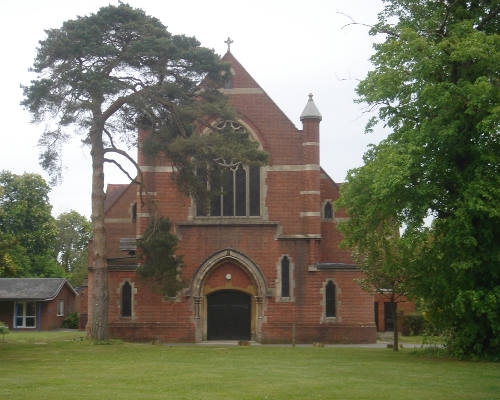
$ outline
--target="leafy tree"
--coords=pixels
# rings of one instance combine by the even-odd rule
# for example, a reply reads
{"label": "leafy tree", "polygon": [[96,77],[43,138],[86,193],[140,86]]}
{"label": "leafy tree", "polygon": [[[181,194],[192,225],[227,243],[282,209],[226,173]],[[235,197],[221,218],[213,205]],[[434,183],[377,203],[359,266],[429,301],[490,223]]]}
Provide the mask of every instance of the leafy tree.
{"label": "leafy tree", "polygon": [[84,276],[87,272],[88,262],[88,245],[91,238],[92,227],[90,221],[84,216],[73,210],[57,216],[56,223],[58,232],[55,250],[59,262],[61,266],[68,275],[69,280],[75,285],[80,284]]}
{"label": "leafy tree", "polygon": [[[500,233],[500,209],[498,203],[500,196],[500,80],[498,66],[500,62],[500,1],[424,1],[390,0],[370,33],[384,35],[385,40],[374,46],[376,51],[371,60],[375,67],[358,86],[359,100],[379,111],[366,128],[370,130],[376,122],[383,121],[391,131],[387,138],[369,152],[364,166],[350,173],[343,191],[343,201],[352,217],[345,230],[348,240],[356,246],[366,237],[364,224],[375,227],[391,219],[402,229],[400,247],[409,250],[406,278],[412,295],[425,299],[433,324],[450,331],[449,348],[458,356],[498,357],[500,353]],[[362,179],[368,185],[363,198],[355,198],[349,186],[358,184]]]}
{"label": "leafy tree", "polygon": [[12,254],[15,250],[17,245],[16,239],[9,235],[6,235],[2,232],[0,232],[0,277],[14,277],[22,275],[21,271],[24,264],[19,265],[19,260]]}
{"label": "leafy tree", "polygon": [[[42,165],[53,172],[57,180],[60,169],[60,145],[77,127],[83,136],[83,141],[89,144],[92,158],[92,216],[94,244],[92,273],[94,298],[89,301],[89,335],[96,340],[108,339],[107,318],[108,301],[106,261],[106,244],[104,228],[104,163],[109,162],[126,171],[113,155],[123,157],[135,165],[134,159],[124,150],[118,147],[118,143],[135,144],[137,125],[149,127],[153,133],[162,132],[170,144],[189,137],[201,137],[193,134],[209,124],[210,120],[233,118],[225,97],[219,90],[230,70],[213,51],[202,47],[195,38],[170,34],[159,20],[125,4],[101,8],[97,13],[65,22],[61,28],[48,30],[46,39],[41,41],[32,70],[38,75],[24,90],[24,105],[32,114],[36,122],[53,120],[55,126],[44,133],[39,142],[45,149],[41,158]],[[190,168],[190,163],[182,155],[183,146],[173,146],[169,156],[177,161],[180,176],[184,168]],[[136,178],[129,177],[143,186],[139,169]],[[180,153],[176,159],[174,152]]]}
{"label": "leafy tree", "polygon": [[61,276],[63,271],[58,268],[54,251],[56,230],[54,220],[51,214],[51,206],[49,202],[48,195],[50,188],[41,176],[33,174],[16,175],[3,170],[0,174],[0,246],[2,254],[2,269],[4,276],[35,276],[40,277]]}
{"label": "leafy tree", "polygon": [[407,287],[407,266],[409,253],[400,237],[399,226],[395,212],[395,205],[389,202],[382,203],[374,200],[387,186],[387,182],[397,178],[397,174],[401,166],[391,164],[390,160],[384,159],[385,155],[391,156],[390,149],[380,147],[367,152],[364,157],[365,166],[348,172],[348,184],[342,186],[342,196],[336,203],[339,208],[345,207],[351,217],[348,221],[339,223],[338,228],[345,236],[341,246],[353,249],[353,257],[363,273],[363,278],[359,280],[361,287],[369,293],[376,293],[385,297],[391,305],[392,316],[394,321],[393,350],[398,352],[399,348],[398,315],[397,308],[399,303],[407,301],[408,292]]}

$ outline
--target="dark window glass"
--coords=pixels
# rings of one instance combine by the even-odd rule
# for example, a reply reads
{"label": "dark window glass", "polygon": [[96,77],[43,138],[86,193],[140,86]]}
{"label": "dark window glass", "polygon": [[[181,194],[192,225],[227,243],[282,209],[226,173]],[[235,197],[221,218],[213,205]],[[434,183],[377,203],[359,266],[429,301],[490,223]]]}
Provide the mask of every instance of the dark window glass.
{"label": "dark window glass", "polygon": [[252,167],[246,168],[240,165],[236,170],[225,168],[221,168],[210,175],[210,179],[206,179],[206,172],[199,168],[197,173],[205,186],[213,185],[220,190],[216,190],[213,187],[208,208],[206,202],[202,199],[198,199],[196,205],[196,216],[207,216],[207,210],[210,210],[208,215],[213,217],[222,216],[230,217],[237,216],[260,216],[260,167]]}
{"label": "dark window glass", "polygon": [[394,329],[393,309],[394,303],[390,302],[384,302],[384,319],[385,331],[393,331]]}
{"label": "dark window glass", "polygon": [[325,311],[326,317],[334,317],[336,316],[335,307],[335,293],[336,289],[335,285],[332,281],[328,281],[325,292]]}
{"label": "dark window glass", "polygon": [[132,206],[131,215],[132,213],[132,221],[135,222],[137,218],[137,203],[134,203]]}
{"label": "dark window glass", "polygon": [[327,219],[332,219],[333,217],[333,208],[331,202],[327,202],[324,207],[324,218]]}
{"label": "dark window glass", "polygon": [[222,175],[222,200],[223,216],[234,216],[234,177],[233,172],[229,169],[224,169]]}
{"label": "dark window glass", "polygon": [[221,214],[221,206],[220,201],[221,203],[220,197],[213,197],[210,202],[210,215],[213,216],[220,216]]}
{"label": "dark window glass", "polygon": [[221,196],[222,192],[221,183],[221,170],[211,170],[208,176],[209,176],[207,185],[211,188],[210,209],[210,216],[221,216],[221,200],[222,202]]}
{"label": "dark window glass", "polygon": [[37,307],[35,302],[29,302],[27,303],[15,303],[15,323],[16,327],[31,328],[36,328],[36,307]]}
{"label": "dark window glass", "polygon": [[28,316],[32,316],[34,317],[36,313],[36,303],[32,302],[28,302],[30,303],[26,303],[26,315]]}
{"label": "dark window glass", "polygon": [[281,265],[281,297],[290,297],[290,265],[288,257],[284,256],[282,260]]}
{"label": "dark window glass", "polygon": [[249,198],[250,206],[250,216],[260,216],[261,211],[260,210],[260,167],[254,166],[249,167],[249,188],[250,194]]}
{"label": "dark window glass", "polygon": [[132,289],[131,285],[127,280],[123,285],[121,291],[121,316],[124,317],[131,317],[132,313]]}
{"label": "dark window glass", "polygon": [[[208,199],[206,198],[198,198],[196,202],[196,215],[201,216],[206,216],[208,211]],[[200,181],[200,186],[205,187],[208,185],[207,170],[202,168],[197,168],[196,171],[197,176]]]}
{"label": "dark window glass", "polygon": [[207,202],[203,199],[198,199],[196,203],[196,214],[199,216],[206,216],[207,214],[207,207],[206,209]]}
{"label": "dark window glass", "polygon": [[245,216],[247,212],[246,205],[246,172],[244,168],[240,165],[235,173],[235,199],[236,203],[235,208],[235,216]]}
{"label": "dark window glass", "polygon": [[231,75],[227,76],[224,82],[224,89],[232,89],[233,87],[233,76],[230,74]]}

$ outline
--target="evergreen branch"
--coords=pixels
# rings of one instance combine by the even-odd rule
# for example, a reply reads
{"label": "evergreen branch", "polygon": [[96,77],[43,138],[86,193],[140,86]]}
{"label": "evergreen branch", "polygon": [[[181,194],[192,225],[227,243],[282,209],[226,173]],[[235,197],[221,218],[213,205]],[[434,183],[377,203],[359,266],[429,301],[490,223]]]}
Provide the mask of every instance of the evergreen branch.
{"label": "evergreen branch", "polygon": [[477,26],[476,28],[478,31],[482,31],[487,23],[493,20],[498,19],[500,12],[500,5],[497,6],[497,7],[493,9],[490,13],[485,16]]}
{"label": "evergreen branch", "polygon": [[446,36],[445,28],[448,21],[451,9],[456,3],[456,1],[454,1],[446,6],[445,8],[446,10],[445,15],[442,22],[440,26],[436,31],[436,32],[439,36],[444,37]]}
{"label": "evergreen branch", "polygon": [[[113,144],[112,143],[113,147],[104,149],[104,153],[115,153],[120,155],[124,157],[133,164],[136,170],[139,177],[139,181],[137,178],[132,178],[130,174],[123,167],[118,161],[111,159],[105,158],[104,161],[115,165],[127,176],[132,183],[139,185],[139,190],[141,202],[141,205],[144,205],[143,194],[145,192],[145,188],[143,176],[142,171],[140,167],[136,161],[126,152],[122,150],[117,148]],[[104,128],[105,133],[110,136],[109,132]]]}
{"label": "evergreen branch", "polygon": [[172,103],[161,98],[157,100],[159,101],[159,103],[164,106],[167,110],[169,110],[177,127],[177,128],[180,133],[182,137],[187,137],[187,135],[183,124],[178,116],[175,104]]}

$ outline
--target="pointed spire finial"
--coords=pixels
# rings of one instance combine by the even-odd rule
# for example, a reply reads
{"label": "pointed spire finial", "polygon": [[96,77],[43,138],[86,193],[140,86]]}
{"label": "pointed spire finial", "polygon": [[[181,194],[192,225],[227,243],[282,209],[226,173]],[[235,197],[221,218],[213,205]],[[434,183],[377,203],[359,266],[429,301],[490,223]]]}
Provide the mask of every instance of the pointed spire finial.
{"label": "pointed spire finial", "polygon": [[305,119],[316,119],[320,121],[321,121],[322,117],[314,102],[312,93],[309,93],[308,97],[309,97],[308,101],[300,117],[301,121]]}
{"label": "pointed spire finial", "polygon": [[227,52],[230,52],[230,47],[231,45],[234,41],[228,36],[227,40],[223,42],[227,44]]}

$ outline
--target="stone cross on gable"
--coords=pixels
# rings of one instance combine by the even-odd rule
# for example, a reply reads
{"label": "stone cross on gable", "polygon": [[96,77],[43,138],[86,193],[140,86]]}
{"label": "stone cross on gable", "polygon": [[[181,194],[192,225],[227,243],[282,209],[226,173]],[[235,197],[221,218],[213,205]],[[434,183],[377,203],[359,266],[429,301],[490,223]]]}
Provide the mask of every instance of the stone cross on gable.
{"label": "stone cross on gable", "polygon": [[229,36],[226,41],[223,42],[226,43],[228,47],[227,51],[230,52],[230,47],[233,42],[233,41]]}

